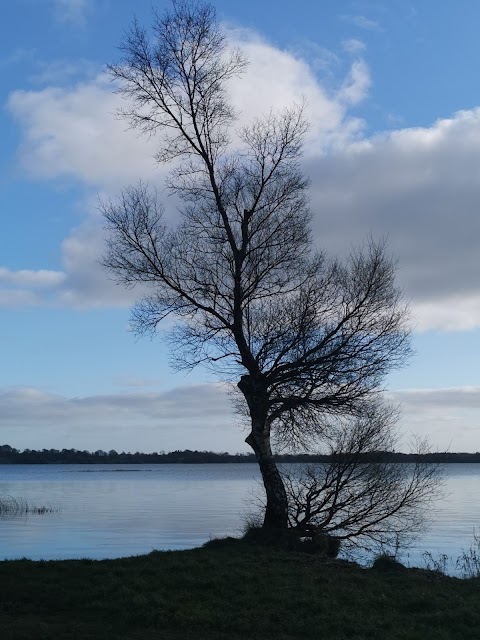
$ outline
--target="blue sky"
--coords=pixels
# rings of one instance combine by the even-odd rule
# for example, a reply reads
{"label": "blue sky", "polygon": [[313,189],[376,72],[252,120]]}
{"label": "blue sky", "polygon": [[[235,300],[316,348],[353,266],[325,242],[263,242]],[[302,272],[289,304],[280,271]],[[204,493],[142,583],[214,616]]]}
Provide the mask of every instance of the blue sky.
{"label": "blue sky", "polygon": [[[335,1],[283,3],[223,0],[215,4],[232,42],[244,49],[251,62],[246,77],[230,86],[232,98],[244,121],[270,109],[306,97],[311,125],[303,166],[311,180],[314,240],[326,250],[343,255],[369,234],[386,237],[399,263],[398,278],[411,302],[416,354],[408,368],[389,376],[388,394],[403,406],[401,447],[405,450],[414,433],[427,437],[435,448],[457,451],[480,451],[480,213],[480,80],[478,75],[480,6],[476,1]],[[137,340],[128,330],[129,308],[136,291],[124,291],[110,282],[98,264],[103,245],[98,197],[113,197],[140,177],[161,186],[166,169],[154,164],[155,142],[139,138],[114,116],[120,104],[105,73],[105,65],[118,59],[116,47],[135,14],[148,27],[152,0],[18,0],[2,7],[0,50],[0,193],[2,205],[0,264],[0,441],[16,447],[139,450],[149,451],[188,448],[236,451],[248,450],[237,418],[233,415],[223,386],[200,370],[187,375],[170,372],[168,351],[160,338]]]}

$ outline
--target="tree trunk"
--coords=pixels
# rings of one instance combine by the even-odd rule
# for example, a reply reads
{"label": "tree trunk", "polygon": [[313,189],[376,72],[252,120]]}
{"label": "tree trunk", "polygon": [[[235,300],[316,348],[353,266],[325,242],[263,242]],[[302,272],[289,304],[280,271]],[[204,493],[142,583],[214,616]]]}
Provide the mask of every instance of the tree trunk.
{"label": "tree trunk", "polygon": [[257,427],[254,420],[252,420],[252,431],[246,439],[246,441],[252,448],[255,453],[260,469],[266,493],[266,507],[263,526],[267,527],[276,528],[287,528],[288,524],[288,509],[286,491],[279,471],[273,457],[270,445],[270,434],[259,434]]}
{"label": "tree trunk", "polygon": [[287,529],[288,525],[288,506],[287,497],[283,481],[273,457],[270,441],[270,426],[267,418],[268,414],[268,396],[262,379],[255,380],[250,376],[244,375],[241,379],[238,386],[244,395],[250,410],[252,429],[245,441],[250,445],[256,456],[260,469],[266,494],[266,507],[263,526],[273,528]]}

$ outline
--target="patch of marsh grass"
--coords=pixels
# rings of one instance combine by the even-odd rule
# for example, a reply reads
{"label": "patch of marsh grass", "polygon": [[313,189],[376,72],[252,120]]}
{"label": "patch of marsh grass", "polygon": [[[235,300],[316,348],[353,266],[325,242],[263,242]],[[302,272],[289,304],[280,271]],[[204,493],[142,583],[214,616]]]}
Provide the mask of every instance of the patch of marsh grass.
{"label": "patch of marsh grass", "polygon": [[448,555],[443,553],[434,554],[428,551],[422,554],[424,566],[426,570],[445,575],[451,574],[455,574],[465,579],[469,579],[480,578],[480,532],[474,529],[473,534],[473,539],[468,549],[462,549],[461,555],[455,559]]}
{"label": "patch of marsh grass", "polygon": [[473,535],[473,539],[468,550],[462,550],[462,553],[456,562],[456,568],[461,574],[463,578],[480,578],[480,532],[474,529]]}
{"label": "patch of marsh grass", "polygon": [[5,518],[31,514],[36,514],[41,515],[58,511],[58,509],[52,506],[48,506],[44,505],[40,506],[30,505],[25,498],[16,498],[12,496],[0,496],[0,517]]}
{"label": "patch of marsh grass", "polygon": [[428,551],[427,551],[422,554],[425,569],[437,573],[446,575],[448,572],[448,568],[451,563],[451,558],[446,554],[440,554],[435,555]]}

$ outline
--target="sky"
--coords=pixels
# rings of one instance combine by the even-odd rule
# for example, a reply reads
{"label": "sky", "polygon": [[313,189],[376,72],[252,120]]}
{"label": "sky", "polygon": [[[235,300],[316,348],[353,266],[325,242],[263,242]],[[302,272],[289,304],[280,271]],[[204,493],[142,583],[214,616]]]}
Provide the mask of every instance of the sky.
{"label": "sky", "polygon": [[[402,406],[399,449],[407,450],[415,435],[429,440],[434,450],[480,451],[480,77],[480,4],[475,0],[416,1],[300,0],[294,3],[219,0],[215,5],[230,42],[244,51],[250,62],[247,72],[229,88],[241,124],[261,114],[305,99],[310,126],[302,163],[309,178],[314,241],[329,253],[343,256],[369,236],[387,239],[390,253],[398,260],[398,281],[411,305],[414,355],[408,366],[385,380],[386,396]],[[105,244],[98,201],[117,196],[123,188],[142,179],[161,187],[167,169],[154,164],[155,140],[142,138],[115,115],[122,104],[106,72],[106,64],[119,60],[118,44],[135,16],[148,28],[153,0],[18,0],[2,3],[0,50],[0,362],[0,442],[21,449],[63,448],[144,451],[191,449],[237,452],[248,451],[246,432],[233,412],[224,386],[204,371],[172,373],[169,350],[161,336],[139,339],[129,330],[129,309],[139,293],[116,286],[98,264]],[[174,220],[174,201],[165,200]],[[154,4],[161,11],[169,5],[162,0]]]}

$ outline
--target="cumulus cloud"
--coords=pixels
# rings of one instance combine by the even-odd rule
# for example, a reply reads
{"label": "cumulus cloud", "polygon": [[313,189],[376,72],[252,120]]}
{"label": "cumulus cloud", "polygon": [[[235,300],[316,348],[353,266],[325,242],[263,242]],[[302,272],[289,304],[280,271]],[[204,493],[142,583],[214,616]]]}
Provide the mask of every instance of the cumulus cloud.
{"label": "cumulus cloud", "polygon": [[[351,115],[351,109],[367,97],[371,81],[368,65],[357,56],[348,73],[335,90],[326,91],[311,67],[302,57],[274,47],[252,31],[230,30],[230,41],[244,49],[251,62],[245,77],[232,83],[230,91],[242,125],[273,107],[280,108],[306,98],[311,126],[303,165],[311,180],[311,205],[314,215],[314,237],[320,246],[340,255],[371,233],[376,237],[387,237],[393,254],[399,257],[399,276],[408,298],[412,299],[416,328],[467,329],[480,326],[480,282],[478,251],[480,220],[477,211],[480,189],[480,109],[462,111],[422,128],[400,128],[368,137],[362,121]],[[104,74],[69,88],[50,87],[39,91],[17,91],[10,96],[9,109],[20,125],[22,136],[18,162],[33,177],[49,180],[72,176],[91,189],[113,194],[140,178],[161,185],[166,168],[154,165],[155,142],[125,130],[127,124],[114,116],[121,103]],[[65,280],[60,289],[59,302],[76,306],[130,304],[136,295],[110,283],[97,263],[104,242],[95,205],[88,206],[89,215],[63,242]],[[358,53],[361,48],[357,41],[350,41],[350,51]],[[24,297],[11,294],[7,298],[18,304]]]}
{"label": "cumulus cloud", "polygon": [[249,66],[244,76],[231,83],[230,90],[231,100],[239,114],[239,126],[247,125],[255,117],[267,113],[273,108],[279,110],[306,101],[306,115],[310,123],[310,127],[307,145],[324,151],[347,140],[355,139],[364,126],[364,122],[349,114],[348,109],[354,103],[361,102],[367,95],[369,83],[369,75],[367,65],[361,60],[355,61],[345,79],[339,83],[339,89],[329,91],[321,85],[312,65],[304,58],[289,51],[282,50],[272,45],[253,32],[242,30],[230,30],[230,42],[243,50],[249,61]]}
{"label": "cumulus cloud", "polygon": [[[155,142],[127,129],[127,123],[115,116],[122,103],[107,76],[100,74],[95,79],[68,87],[50,87],[35,91],[16,91],[9,97],[8,108],[21,127],[22,139],[18,152],[19,163],[28,174],[38,179],[53,180],[67,177],[77,179],[91,190],[101,190],[105,195],[118,193],[121,188],[142,179],[161,187],[167,168],[156,165],[153,158],[156,150]],[[310,147],[326,149],[330,146],[343,144],[350,136],[356,137],[361,127],[359,119],[348,117],[348,106],[361,100],[368,87],[368,69],[357,60],[337,92],[329,93],[320,86],[314,72],[302,58],[274,47],[252,32],[234,30],[229,33],[232,44],[242,47],[251,62],[244,78],[232,82],[230,88],[233,102],[239,113],[239,127],[251,121],[252,117],[265,114],[273,107],[280,109],[305,98],[312,125],[309,142]],[[137,295],[135,291],[126,291],[109,281],[98,263],[103,247],[103,237],[96,201],[86,205],[87,217],[63,242],[62,250],[65,279],[58,293],[58,303],[76,306],[130,305]],[[26,303],[36,303],[37,297],[24,298]],[[174,210],[174,201],[169,198],[169,210]]]}
{"label": "cumulus cloud", "polygon": [[478,245],[480,218],[477,212],[480,190],[480,109],[458,112],[452,118],[439,120],[430,127],[398,130],[379,135],[349,145],[329,155],[308,160],[308,172],[312,177],[312,205],[317,213],[314,224],[315,234],[324,246],[340,252],[370,232],[377,236],[388,237],[392,252],[400,258],[400,278],[413,304],[418,328],[465,329],[480,325],[479,305],[480,299]]}
{"label": "cumulus cloud", "polygon": [[139,296],[138,288],[127,289],[117,285],[108,275],[100,264],[100,260],[105,248],[105,240],[104,233],[97,215],[92,214],[62,242],[62,252],[64,268],[67,275],[62,288],[58,293],[57,302],[63,305],[80,308],[90,307],[130,307]]}
{"label": "cumulus cloud", "polygon": [[[128,130],[127,122],[114,116],[123,105],[122,98],[114,93],[109,77],[100,73],[94,80],[77,84],[73,88],[48,87],[39,91],[16,91],[9,97],[8,108],[21,127],[23,138],[18,154],[21,165],[29,174],[37,178],[52,179],[66,176],[77,178],[92,187],[113,190],[138,179],[159,181],[159,168],[153,159],[156,149],[155,141]],[[232,101],[239,115],[238,128],[250,123],[253,117],[267,114],[273,107],[278,110],[306,100],[307,114],[311,122],[310,140],[323,148],[338,140],[344,141],[351,131],[357,133],[362,124],[358,119],[349,117],[347,108],[365,98],[370,82],[368,68],[362,60],[355,60],[347,77],[336,92],[329,93],[320,85],[314,72],[304,59],[270,45],[253,32],[242,30],[230,30],[230,40],[233,46],[239,46],[251,61],[244,77],[232,81],[229,87]]]}
{"label": "cumulus cloud", "polygon": [[37,388],[27,387],[0,389],[0,424],[3,440],[19,448],[69,447],[95,449],[100,448],[136,451],[169,450],[188,448],[237,451],[247,449],[242,432],[234,426],[235,420],[225,387],[219,384],[198,384],[157,392],[136,392],[80,397],[66,397]]}
{"label": "cumulus cloud", "polygon": [[90,186],[116,189],[121,185],[142,177],[147,180],[153,175],[155,166],[153,158],[155,146],[144,138],[140,139],[133,131],[127,131],[126,123],[115,117],[120,105],[119,97],[113,93],[111,82],[102,74],[91,82],[80,83],[72,88],[49,87],[39,91],[17,91],[11,94],[7,106],[22,129],[22,142],[18,151],[19,163],[33,177],[44,179],[71,177],[78,179]]}

